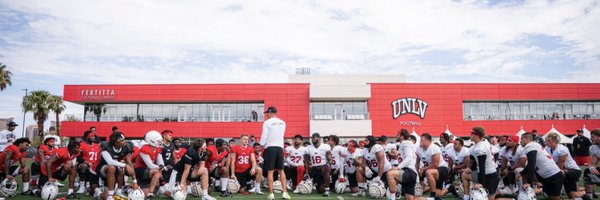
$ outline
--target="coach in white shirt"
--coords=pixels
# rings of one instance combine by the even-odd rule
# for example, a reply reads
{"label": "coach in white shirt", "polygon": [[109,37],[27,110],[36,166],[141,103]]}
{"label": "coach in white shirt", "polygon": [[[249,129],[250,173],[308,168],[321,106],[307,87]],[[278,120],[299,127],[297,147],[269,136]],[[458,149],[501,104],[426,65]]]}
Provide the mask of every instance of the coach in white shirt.
{"label": "coach in white shirt", "polygon": [[268,197],[269,200],[273,200],[275,199],[273,191],[273,176],[274,170],[278,170],[279,178],[283,186],[283,192],[282,199],[292,199],[287,192],[286,183],[286,178],[284,170],[284,138],[286,127],[286,123],[277,117],[277,109],[271,105],[264,113],[266,113],[268,119],[263,124],[263,129],[260,144],[265,148],[264,157],[264,167],[268,172],[268,181],[270,193]]}
{"label": "coach in white shirt", "polygon": [[13,132],[18,124],[15,124],[17,123],[11,121],[7,124],[8,128],[9,129],[0,131],[0,152],[4,150],[8,145],[13,143],[16,138],[16,136]]}

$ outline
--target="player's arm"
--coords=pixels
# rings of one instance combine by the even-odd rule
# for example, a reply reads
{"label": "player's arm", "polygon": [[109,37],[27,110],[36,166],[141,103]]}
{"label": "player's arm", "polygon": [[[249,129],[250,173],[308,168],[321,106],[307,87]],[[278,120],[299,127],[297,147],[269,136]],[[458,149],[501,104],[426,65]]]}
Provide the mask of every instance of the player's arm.
{"label": "player's arm", "polygon": [[416,157],[416,159],[415,170],[416,168],[418,173],[420,169],[420,164],[421,160],[419,156],[415,153]]}
{"label": "player's arm", "polygon": [[439,166],[442,158],[441,153],[437,153],[432,156],[432,161],[431,165],[429,165],[426,169],[426,170],[429,169],[437,169]]}
{"label": "player's arm", "polygon": [[465,169],[470,165],[468,165],[470,162],[470,157],[468,156],[466,156],[463,161],[462,164],[459,165],[455,168],[460,169]]}
{"label": "player's arm", "polygon": [[535,171],[536,163],[537,151],[535,150],[528,152],[526,156],[527,164],[524,170],[522,171],[526,174],[527,182],[531,184],[535,181]]}
{"label": "player's arm", "polygon": [[451,156],[449,160],[448,158],[449,162],[448,160],[448,165],[450,168],[454,168],[454,159],[451,158]]}
{"label": "player's arm", "polygon": [[41,148],[38,148],[38,153],[37,153],[43,163],[39,163],[42,164],[46,162],[45,154],[45,151]]}
{"label": "player's arm", "polygon": [[12,151],[5,151],[4,169],[5,174],[10,175],[9,172],[10,174],[9,168],[10,170],[10,163],[11,165],[10,160],[12,159],[13,153]]}
{"label": "player's arm", "polygon": [[[376,153],[376,156],[379,164],[378,167],[378,172],[377,176],[381,178],[383,176],[385,165],[386,158],[385,155],[385,151],[380,151]],[[384,181],[386,181],[385,179]]]}
{"label": "player's arm", "polygon": [[589,170],[590,168],[590,172],[597,175],[600,175],[600,173],[596,168],[600,159],[600,158],[594,155],[591,155],[591,161],[588,167]]}
{"label": "player's arm", "polygon": [[566,169],[566,165],[567,155],[569,154],[567,154],[559,156],[559,161],[558,166],[561,170],[566,171],[567,167]]}
{"label": "player's arm", "polygon": [[237,159],[236,153],[235,152],[231,152],[229,155],[233,159],[230,159],[230,177],[233,178],[235,177],[235,163]]}
{"label": "player's arm", "polygon": [[307,152],[303,157],[304,157],[304,164],[307,172],[310,168],[311,164],[310,165],[311,161],[310,156]]}
{"label": "player's arm", "polygon": [[52,178],[52,169],[51,171],[52,163],[55,162],[58,158],[58,154],[56,154],[52,156],[46,163],[46,169],[48,180],[51,180]]}
{"label": "player's arm", "polygon": [[505,156],[501,156],[502,159],[501,164],[501,168],[502,172],[503,172],[508,169],[508,160]]}
{"label": "player's arm", "polygon": [[327,151],[326,153],[327,163],[330,164],[333,160],[333,155],[331,151]]}
{"label": "player's arm", "polygon": [[[258,165],[256,159],[255,155],[253,153],[251,154],[250,155],[250,159],[252,166],[251,171],[251,175],[254,175],[256,169]],[[232,173],[234,172],[236,171],[232,171]]]}

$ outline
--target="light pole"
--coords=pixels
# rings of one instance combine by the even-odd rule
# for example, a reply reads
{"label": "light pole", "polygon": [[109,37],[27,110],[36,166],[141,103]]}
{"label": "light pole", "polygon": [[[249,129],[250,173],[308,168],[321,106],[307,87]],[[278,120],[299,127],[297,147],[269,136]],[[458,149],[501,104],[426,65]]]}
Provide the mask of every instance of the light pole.
{"label": "light pole", "polygon": [[[25,118],[26,112],[24,109],[23,113],[23,117],[22,130],[22,137],[21,135],[22,139],[25,135],[24,136],[25,126],[26,126],[25,123]],[[22,91],[25,91],[25,96],[23,100],[27,97],[28,93],[28,89],[26,88],[27,89],[22,89]]]}

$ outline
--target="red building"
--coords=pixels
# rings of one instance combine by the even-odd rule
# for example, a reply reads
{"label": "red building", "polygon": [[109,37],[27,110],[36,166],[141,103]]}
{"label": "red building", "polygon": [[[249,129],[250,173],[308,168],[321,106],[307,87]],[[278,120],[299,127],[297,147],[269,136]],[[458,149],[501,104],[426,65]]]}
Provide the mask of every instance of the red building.
{"label": "red building", "polygon": [[[63,122],[63,136],[78,137],[94,125],[101,136],[107,136],[111,131],[111,127],[116,126],[130,137],[141,137],[149,130],[173,130],[177,137],[237,137],[244,133],[260,137],[265,107],[275,106],[280,110],[279,117],[286,121],[288,126],[287,136],[298,134],[307,136],[312,132],[320,132],[324,135],[335,134],[345,137],[356,137],[370,134],[394,136],[400,128],[414,129],[419,133],[428,132],[436,135],[448,128],[454,135],[467,136],[473,126],[483,126],[491,135],[514,134],[522,128],[528,131],[535,129],[544,134],[553,126],[564,134],[573,134],[585,125],[589,129],[600,128],[600,84],[475,84],[431,83],[371,83],[360,86],[359,90],[350,89],[337,99],[337,93],[317,87],[317,83],[245,84],[189,84],[151,85],[66,85],[64,89],[64,100],[85,106],[84,122]],[[325,89],[342,90],[347,87],[329,86]],[[350,95],[360,93],[356,98]]]}

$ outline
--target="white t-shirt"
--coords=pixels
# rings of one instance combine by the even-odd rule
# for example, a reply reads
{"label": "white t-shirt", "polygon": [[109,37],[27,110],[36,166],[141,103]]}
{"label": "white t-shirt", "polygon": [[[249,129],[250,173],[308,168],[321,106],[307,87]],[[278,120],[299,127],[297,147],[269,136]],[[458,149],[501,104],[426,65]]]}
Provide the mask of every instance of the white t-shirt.
{"label": "white t-shirt", "polygon": [[12,132],[14,131],[10,131],[7,129],[5,130],[0,131],[0,152],[4,150],[9,144],[10,143],[14,142],[15,139],[16,141],[16,135]]}
{"label": "white t-shirt", "polygon": [[303,166],[304,164],[304,155],[306,154],[305,151],[306,148],[302,146],[298,147],[300,148],[295,148],[294,146],[290,146],[286,148],[286,152],[288,156],[287,160],[286,160],[289,166],[297,167],[298,166]]}
{"label": "white t-shirt", "polygon": [[333,159],[333,160],[330,165],[331,169],[337,169],[344,164],[339,162],[343,162],[341,160],[340,154],[345,148],[339,145],[338,145],[334,147],[333,148],[331,151]]}
{"label": "white t-shirt", "polygon": [[513,166],[518,163],[521,158],[525,156],[522,154],[522,150],[523,148],[518,144],[516,144],[517,146],[516,152],[514,152],[513,153],[512,148],[508,148],[507,146],[504,146],[501,150],[499,154],[500,154],[500,158],[502,159],[506,158],[508,162],[507,165],[509,166]]}
{"label": "white t-shirt", "polygon": [[439,165],[439,167],[448,167],[448,166],[447,162],[443,159],[443,156],[439,146],[438,146],[434,144],[429,145],[429,146],[427,150],[425,150],[421,147],[420,146],[417,150],[417,154],[420,158],[423,163],[423,167],[426,167],[433,163],[433,156],[437,154],[439,154],[441,159]]}
{"label": "white t-shirt", "polygon": [[362,153],[363,151],[360,149],[355,149],[354,153],[350,153],[350,152],[347,148],[343,148],[345,149],[340,154],[344,161],[344,171],[349,174],[351,174],[355,173],[357,168],[356,167],[354,164],[354,160],[355,160],[363,156]]}
{"label": "white t-shirt", "polygon": [[[364,149],[363,155],[368,165],[375,173],[379,173],[379,165],[381,164],[378,160],[376,154],[379,152],[383,152],[385,155],[385,150],[381,145],[377,144],[376,144],[372,146],[370,150],[367,148]],[[385,172],[389,171],[392,167],[390,162],[385,157],[384,162],[384,172]]]}
{"label": "white t-shirt", "polygon": [[330,145],[326,144],[320,144],[320,146],[316,148],[312,145],[308,146],[306,149],[305,153],[310,156],[311,160],[311,166],[322,166],[326,164],[327,164],[327,152],[331,151],[331,149]]}
{"label": "white t-shirt", "polygon": [[552,159],[552,158],[543,148],[539,143],[535,142],[530,142],[524,147],[522,151],[525,156],[530,152],[532,151],[536,151],[536,173],[541,177],[545,179],[550,177],[561,171]]}
{"label": "white t-shirt", "polygon": [[409,168],[416,172],[415,163],[416,165],[416,153],[412,141],[406,140],[404,141],[398,145],[399,150],[398,151],[398,159],[399,165],[398,163],[398,168],[402,169],[403,168]]}
{"label": "white t-shirt", "polygon": [[565,156],[566,154],[566,167],[567,169],[571,169],[580,170],[579,166],[577,164],[571,156],[569,150],[564,146],[560,144],[555,148],[557,149],[553,150],[550,146],[546,147],[546,151],[550,154],[557,165],[559,164],[560,160],[560,156]]}
{"label": "white t-shirt", "polygon": [[260,140],[260,144],[266,148],[273,146],[277,147],[284,148],[284,139],[286,127],[286,123],[280,119],[275,117],[264,121],[263,126],[263,130],[262,135]]}
{"label": "white t-shirt", "polygon": [[486,156],[485,165],[485,174],[492,174],[496,172],[497,171],[497,167],[493,159],[492,150],[492,148],[488,141],[480,141],[480,142],[476,144],[472,147],[469,154],[475,157],[475,161],[478,167],[479,165],[479,161],[476,157],[484,155]]}
{"label": "white t-shirt", "polygon": [[442,153],[442,158],[443,156],[444,161],[448,163],[450,160],[451,159],[452,159],[449,154],[450,151],[453,151],[454,147],[454,144],[452,143],[450,143],[445,146],[441,147],[440,149]]}
{"label": "white t-shirt", "polygon": [[448,153],[450,157],[453,161],[455,166],[462,165],[466,157],[468,157],[470,154],[469,148],[463,146],[460,151],[461,152],[455,152],[457,151],[453,148],[452,150],[448,151],[450,153]]}

